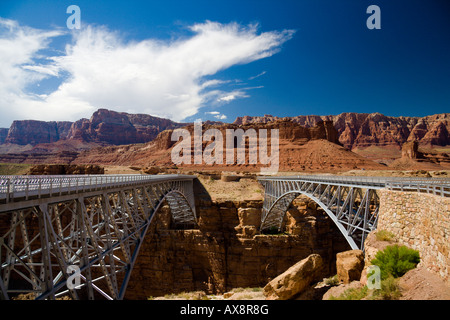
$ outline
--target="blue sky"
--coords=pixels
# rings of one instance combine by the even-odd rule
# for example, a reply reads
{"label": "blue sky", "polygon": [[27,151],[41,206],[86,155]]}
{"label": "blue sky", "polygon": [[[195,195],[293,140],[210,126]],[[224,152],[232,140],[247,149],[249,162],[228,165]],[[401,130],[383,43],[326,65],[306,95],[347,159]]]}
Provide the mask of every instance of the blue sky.
{"label": "blue sky", "polygon": [[[270,1],[253,0],[229,1],[106,1],[62,0],[34,1],[0,0],[0,83],[0,127],[8,127],[13,119],[73,120],[89,116],[98,108],[168,117],[176,121],[211,120],[233,121],[237,116],[270,114],[281,117],[312,114],[327,115],[345,112],[378,112],[392,116],[423,116],[450,111],[450,2],[446,0],[369,0],[292,0]],[[381,8],[381,30],[370,30],[366,27],[367,7],[374,4]],[[77,4],[81,10],[81,30],[69,30],[66,25],[68,5]]]}

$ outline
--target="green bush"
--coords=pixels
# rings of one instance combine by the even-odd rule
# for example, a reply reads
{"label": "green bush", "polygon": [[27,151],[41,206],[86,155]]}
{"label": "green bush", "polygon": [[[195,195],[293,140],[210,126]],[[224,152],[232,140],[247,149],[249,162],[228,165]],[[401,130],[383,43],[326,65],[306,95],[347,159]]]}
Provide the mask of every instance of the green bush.
{"label": "green bush", "polygon": [[372,296],[371,299],[376,300],[396,300],[400,298],[401,296],[401,291],[397,282],[399,280],[397,279],[393,279],[395,278],[391,275],[385,279],[381,281],[381,289],[377,290],[374,291]]}
{"label": "green bush", "polygon": [[262,230],[262,234],[267,235],[288,235],[288,234],[285,230],[284,232],[279,230],[279,228],[275,226],[273,226],[267,229]]}
{"label": "green bush", "polygon": [[328,277],[325,281],[325,285],[326,284],[330,286],[335,286],[339,285],[340,282],[337,274],[333,276],[329,278]]}
{"label": "green bush", "polygon": [[363,286],[363,287],[355,289],[356,288],[350,288],[346,290],[340,295],[337,297],[331,296],[329,300],[360,300],[366,297],[368,293],[368,289],[367,286]]}
{"label": "green bush", "polygon": [[410,270],[415,268],[420,261],[420,256],[418,251],[409,248],[405,246],[393,245],[386,247],[383,251],[379,251],[371,262],[374,265],[379,266],[381,273],[381,279],[387,279],[391,275],[395,278],[400,277]]}

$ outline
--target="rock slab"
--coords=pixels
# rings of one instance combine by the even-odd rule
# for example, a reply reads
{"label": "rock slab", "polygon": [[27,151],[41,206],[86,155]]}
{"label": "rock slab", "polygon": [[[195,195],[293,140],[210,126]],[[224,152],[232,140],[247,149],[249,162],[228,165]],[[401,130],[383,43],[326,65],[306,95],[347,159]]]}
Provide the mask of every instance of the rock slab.
{"label": "rock slab", "polygon": [[263,292],[267,300],[285,300],[290,299],[307,289],[311,283],[318,280],[322,274],[323,262],[321,256],[317,254],[311,254],[311,255],[295,264],[286,271],[269,282],[264,288]]}
{"label": "rock slab", "polygon": [[359,281],[361,277],[361,273],[364,267],[364,253],[360,250],[351,250],[347,251],[341,252],[336,255],[336,266],[338,278],[341,283],[347,284],[355,280]]}

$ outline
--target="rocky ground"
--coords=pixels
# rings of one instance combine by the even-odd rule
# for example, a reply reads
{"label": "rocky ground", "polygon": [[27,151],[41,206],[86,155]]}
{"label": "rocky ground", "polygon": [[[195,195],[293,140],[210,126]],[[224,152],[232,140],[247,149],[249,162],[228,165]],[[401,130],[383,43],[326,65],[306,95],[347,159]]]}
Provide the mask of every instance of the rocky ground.
{"label": "rocky ground", "polygon": [[[401,295],[398,300],[450,300],[450,288],[443,283],[439,277],[422,268],[418,268],[410,271],[400,278],[399,283]],[[149,297],[148,300],[266,300],[264,293],[264,288],[235,288],[230,291],[223,294],[209,295],[203,291],[187,292],[156,297]],[[362,288],[361,282],[354,281],[349,284],[343,284],[339,285],[333,284],[333,279],[324,279],[317,283],[305,294],[297,298],[297,300],[307,300],[316,299],[318,300],[343,297],[346,291],[350,289],[356,290]],[[33,299],[31,295],[20,295],[16,300],[26,300]],[[61,299],[67,299],[67,296]],[[369,298],[362,298],[365,300]]]}
{"label": "rocky ground", "polygon": [[[400,278],[399,283],[401,295],[398,300],[450,300],[450,288],[443,283],[439,277],[422,268],[418,268],[410,271]],[[222,295],[208,295],[202,291],[191,292],[171,295],[167,295],[162,297],[150,298],[152,300],[267,300],[263,292],[263,288],[236,288]],[[342,297],[347,290],[352,289],[359,289],[363,287],[360,282],[356,281],[346,284],[336,285],[330,284],[331,280],[327,279],[323,279],[323,281],[319,282],[313,286],[310,292],[316,291],[320,292],[314,297],[319,300]],[[311,298],[311,294],[296,298],[299,300],[307,300],[307,298]],[[363,298],[365,300],[371,298]]]}
{"label": "rocky ground", "polygon": [[168,295],[161,297],[150,298],[150,300],[265,300],[265,297],[263,293],[263,288],[236,288],[232,290],[223,294],[213,295],[208,295],[203,291],[199,291],[183,293],[180,294]]}
{"label": "rocky ground", "polygon": [[[405,275],[398,279],[398,284],[400,295],[397,300],[450,300],[450,287],[446,285],[442,282],[441,278],[425,269],[421,268],[417,268],[407,272]],[[316,283],[303,293],[295,298],[297,300],[360,300],[383,299],[370,292],[364,297],[360,297],[356,295],[351,296],[348,292],[360,290],[364,287],[359,281],[353,281],[348,284],[339,284],[332,278],[328,278]],[[148,298],[151,300],[266,300],[267,298],[264,292],[264,288],[237,288],[220,295],[208,295],[202,291],[191,292],[162,296],[164,297]]]}

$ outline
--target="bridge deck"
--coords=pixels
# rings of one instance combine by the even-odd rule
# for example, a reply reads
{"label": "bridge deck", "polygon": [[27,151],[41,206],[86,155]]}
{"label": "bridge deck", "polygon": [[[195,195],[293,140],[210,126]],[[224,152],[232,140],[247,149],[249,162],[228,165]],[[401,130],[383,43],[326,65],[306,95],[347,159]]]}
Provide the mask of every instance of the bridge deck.
{"label": "bridge deck", "polygon": [[65,175],[31,176],[0,176],[0,204],[33,199],[45,198],[55,196],[71,194],[126,187],[127,186],[161,182],[166,181],[194,179],[196,176],[175,174],[169,175],[143,175],[138,174],[134,175]]}
{"label": "bridge deck", "polygon": [[411,191],[429,193],[442,196],[450,197],[450,178],[444,178],[398,177],[382,177],[360,176],[346,176],[324,175],[293,175],[291,176],[279,176],[261,177],[257,179],[260,181],[298,181],[317,182],[319,183],[363,188],[378,189],[386,188],[392,190]]}

